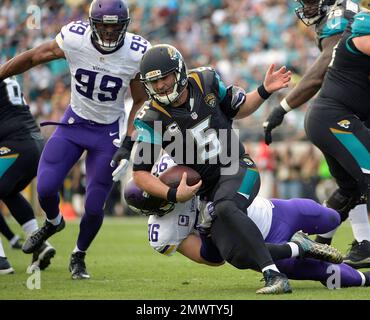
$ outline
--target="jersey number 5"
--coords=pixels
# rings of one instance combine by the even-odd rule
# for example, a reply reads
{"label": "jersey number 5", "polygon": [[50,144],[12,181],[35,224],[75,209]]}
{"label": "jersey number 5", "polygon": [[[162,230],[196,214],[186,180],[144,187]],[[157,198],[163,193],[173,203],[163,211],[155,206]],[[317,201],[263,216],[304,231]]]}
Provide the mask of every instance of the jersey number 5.
{"label": "jersey number 5", "polygon": [[209,129],[210,123],[210,118],[206,118],[206,119],[199,123],[194,127],[190,129],[190,132],[196,142],[199,149],[199,154],[202,161],[205,161],[215,157],[221,152],[221,144],[218,138],[215,130]]}

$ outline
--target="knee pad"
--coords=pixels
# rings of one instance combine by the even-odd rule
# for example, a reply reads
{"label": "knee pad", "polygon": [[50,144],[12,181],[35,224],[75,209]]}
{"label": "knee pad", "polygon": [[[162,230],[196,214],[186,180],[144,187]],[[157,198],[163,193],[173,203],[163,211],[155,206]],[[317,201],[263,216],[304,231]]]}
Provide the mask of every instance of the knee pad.
{"label": "knee pad", "polygon": [[352,209],[357,205],[363,202],[364,200],[360,192],[356,192],[349,196],[344,194],[346,193],[341,190],[342,189],[337,189],[329,198],[325,203],[326,206],[335,210],[339,213],[341,218],[341,222],[345,221],[348,218],[349,212]]}

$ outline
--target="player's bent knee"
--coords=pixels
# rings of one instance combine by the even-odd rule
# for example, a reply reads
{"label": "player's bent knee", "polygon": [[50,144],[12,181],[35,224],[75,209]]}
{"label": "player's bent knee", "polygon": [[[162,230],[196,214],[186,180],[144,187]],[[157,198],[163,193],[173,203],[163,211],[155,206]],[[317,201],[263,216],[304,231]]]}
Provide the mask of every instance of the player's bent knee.
{"label": "player's bent knee", "polygon": [[232,201],[228,200],[218,202],[215,206],[215,214],[217,217],[222,219],[222,218],[226,216],[231,212],[233,212],[238,209],[237,208],[236,204]]}
{"label": "player's bent knee", "polygon": [[346,192],[338,188],[329,198],[326,203],[327,207],[331,208],[335,210],[339,213],[341,221],[342,222],[346,220],[348,218],[350,210],[354,208],[357,205],[361,203],[361,193],[355,190],[352,194],[348,195],[348,192]]}

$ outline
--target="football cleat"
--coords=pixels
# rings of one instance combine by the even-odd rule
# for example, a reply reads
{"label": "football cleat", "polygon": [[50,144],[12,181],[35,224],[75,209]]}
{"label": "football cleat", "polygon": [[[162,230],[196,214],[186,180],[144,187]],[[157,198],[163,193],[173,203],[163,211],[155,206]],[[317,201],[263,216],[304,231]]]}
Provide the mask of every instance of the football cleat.
{"label": "football cleat", "polygon": [[44,224],[39,230],[35,231],[32,235],[28,237],[22,247],[23,252],[27,254],[32,253],[41,248],[41,247],[46,240],[51,236],[57,232],[61,231],[65,227],[65,223],[63,217],[62,217],[60,223],[56,226],[53,225],[53,224],[46,220]]}
{"label": "football cleat", "polygon": [[284,274],[270,269],[263,272],[264,279],[260,280],[265,282],[265,286],[262,288],[257,290],[255,294],[279,294],[292,293],[292,289],[291,289],[287,276]]}
{"label": "football cleat", "polygon": [[0,275],[10,274],[14,273],[14,270],[10,264],[6,257],[0,257]]}
{"label": "football cleat", "polygon": [[302,231],[298,231],[292,236],[291,241],[295,243],[299,246],[300,250],[300,254],[301,258],[311,258],[329,262],[335,264],[339,264],[343,262],[343,257],[341,253],[336,249],[326,244],[317,243],[309,238],[307,234],[303,233]]}
{"label": "football cleat", "polygon": [[72,253],[70,261],[69,270],[72,274],[72,279],[76,280],[83,279],[89,279],[90,275],[87,273],[85,261],[84,261],[86,254],[85,252],[77,251],[79,252]]}
{"label": "football cleat", "polygon": [[370,268],[370,242],[366,240],[359,242],[355,240],[351,243],[351,247],[347,255],[344,257],[343,262],[352,267],[357,269],[362,268]]}
{"label": "football cleat", "polygon": [[55,256],[56,252],[56,251],[51,245],[46,242],[44,242],[40,248],[38,250],[34,251],[30,268],[33,270],[38,267],[41,271],[42,270],[46,269],[50,264],[50,260]]}

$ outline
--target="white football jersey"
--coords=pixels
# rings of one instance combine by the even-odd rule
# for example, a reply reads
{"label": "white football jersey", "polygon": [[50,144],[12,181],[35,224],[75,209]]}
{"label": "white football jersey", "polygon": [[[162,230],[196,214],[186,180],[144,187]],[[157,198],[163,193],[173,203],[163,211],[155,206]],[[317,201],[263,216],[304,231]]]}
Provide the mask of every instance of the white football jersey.
{"label": "white football jersey", "polygon": [[160,253],[170,256],[175,253],[180,243],[191,233],[195,232],[194,227],[196,220],[196,199],[194,198],[184,203],[177,203],[173,211],[168,214],[161,217],[155,215],[151,215],[148,220],[148,230],[149,240],[151,247]]}
{"label": "white football jersey", "polygon": [[268,234],[271,228],[273,210],[274,206],[271,201],[263,197],[257,196],[248,208],[247,210],[248,214],[248,217],[252,219],[259,229],[265,240]]}
{"label": "white football jersey", "polygon": [[124,97],[131,81],[139,72],[139,65],[142,57],[146,50],[150,48],[150,43],[140,36],[127,32],[125,37],[123,46],[111,53],[104,52],[96,48],[93,44],[91,38],[92,31],[88,22],[76,21],[64,26],[56,38],[57,43],[64,53],[70,68],[71,78],[71,106],[74,112],[82,118],[104,124],[108,124],[112,123],[125,114]]}
{"label": "white football jersey", "polygon": [[[148,229],[149,241],[152,248],[161,253],[170,256],[175,253],[179,245],[189,234],[196,233],[196,228],[201,222],[203,227],[208,224],[206,220],[208,220],[210,225],[212,219],[214,207],[210,202],[206,204],[205,202],[199,203],[196,197],[185,203],[176,203],[174,210],[166,215],[161,217],[155,215],[151,215],[148,220]],[[262,197],[257,196],[247,210],[249,216],[254,222],[262,233],[264,239],[266,239],[271,227],[272,222],[273,206],[272,202]],[[176,164],[168,154],[164,153],[153,166],[152,173],[154,175],[159,176],[168,169]],[[196,207],[205,211],[200,213],[198,219]]]}

